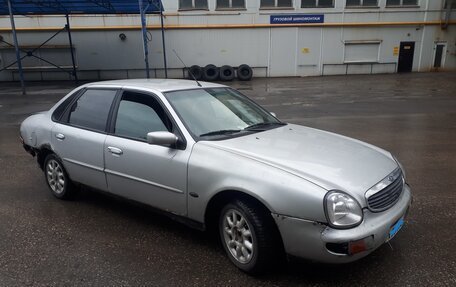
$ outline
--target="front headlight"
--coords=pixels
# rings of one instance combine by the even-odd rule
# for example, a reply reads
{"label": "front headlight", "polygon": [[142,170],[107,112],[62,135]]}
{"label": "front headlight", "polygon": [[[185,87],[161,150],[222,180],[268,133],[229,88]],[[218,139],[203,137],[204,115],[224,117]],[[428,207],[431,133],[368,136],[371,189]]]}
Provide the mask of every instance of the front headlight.
{"label": "front headlight", "polygon": [[347,194],[343,192],[339,191],[329,191],[325,197],[324,204],[326,216],[330,225],[335,228],[348,228],[353,227],[361,223],[363,219],[363,213],[361,208],[358,202],[354,198]]}

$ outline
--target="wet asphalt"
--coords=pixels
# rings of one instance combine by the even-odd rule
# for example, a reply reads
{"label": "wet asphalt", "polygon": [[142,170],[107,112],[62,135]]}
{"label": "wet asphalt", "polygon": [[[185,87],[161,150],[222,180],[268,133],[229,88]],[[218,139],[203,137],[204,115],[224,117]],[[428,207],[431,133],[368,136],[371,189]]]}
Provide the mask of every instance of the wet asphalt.
{"label": "wet asphalt", "polygon": [[61,201],[54,198],[48,190],[43,176],[34,159],[23,150],[19,142],[18,131],[20,122],[31,113],[47,109],[76,85],[69,82],[43,83],[28,83],[28,95],[22,96],[17,83],[0,83],[0,286],[47,286],[51,285],[108,286],[397,286],[456,286],[456,149],[456,73],[425,73],[421,74],[366,75],[296,78],[255,79],[249,82],[235,82],[229,83],[277,115],[282,120],[335,132],[368,142],[393,152],[403,164],[415,198],[406,224],[393,240],[362,260],[347,265],[325,265],[296,260],[270,273],[257,277],[247,275],[236,269],[225,256],[217,240],[205,233],[194,230],[145,208],[85,189],[72,201]]}

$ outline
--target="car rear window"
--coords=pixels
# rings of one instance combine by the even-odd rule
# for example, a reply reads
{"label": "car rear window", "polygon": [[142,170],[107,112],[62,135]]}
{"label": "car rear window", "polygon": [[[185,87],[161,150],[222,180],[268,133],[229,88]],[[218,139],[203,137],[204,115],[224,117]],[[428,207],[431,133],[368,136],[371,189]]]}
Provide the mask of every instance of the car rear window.
{"label": "car rear window", "polygon": [[109,112],[117,91],[115,90],[89,89],[72,105],[69,114],[68,123],[72,125],[98,131],[105,131]]}

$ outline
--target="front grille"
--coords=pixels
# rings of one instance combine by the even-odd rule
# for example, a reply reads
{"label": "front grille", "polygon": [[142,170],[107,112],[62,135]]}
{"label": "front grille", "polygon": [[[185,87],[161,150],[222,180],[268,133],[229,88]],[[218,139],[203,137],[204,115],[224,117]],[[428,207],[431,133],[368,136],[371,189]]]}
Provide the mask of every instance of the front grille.
{"label": "front grille", "polygon": [[375,193],[369,197],[367,199],[368,206],[371,211],[378,212],[385,210],[394,205],[398,200],[403,190],[404,185],[404,181],[401,172],[394,181],[390,184],[381,190]]}

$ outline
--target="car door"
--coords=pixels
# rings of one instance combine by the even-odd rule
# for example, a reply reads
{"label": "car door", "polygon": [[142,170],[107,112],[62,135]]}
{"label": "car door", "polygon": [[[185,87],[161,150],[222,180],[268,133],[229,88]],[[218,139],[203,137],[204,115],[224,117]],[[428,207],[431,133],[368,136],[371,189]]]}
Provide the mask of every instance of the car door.
{"label": "car door", "polygon": [[111,108],[118,90],[114,89],[87,89],[72,103],[52,130],[52,142],[54,151],[63,161],[64,166],[72,180],[105,191],[107,190],[106,178],[104,172],[104,154],[103,150],[106,137],[106,129]]}
{"label": "car door", "polygon": [[[148,94],[132,91],[124,91],[114,112],[110,133],[107,137],[104,147],[105,159],[105,169],[109,192],[179,215],[186,215],[187,164],[190,154],[190,148],[186,148],[184,139],[177,126],[159,100],[155,95]],[[168,131],[174,133],[179,139],[178,144],[172,147],[147,144],[147,133],[155,131]]]}

